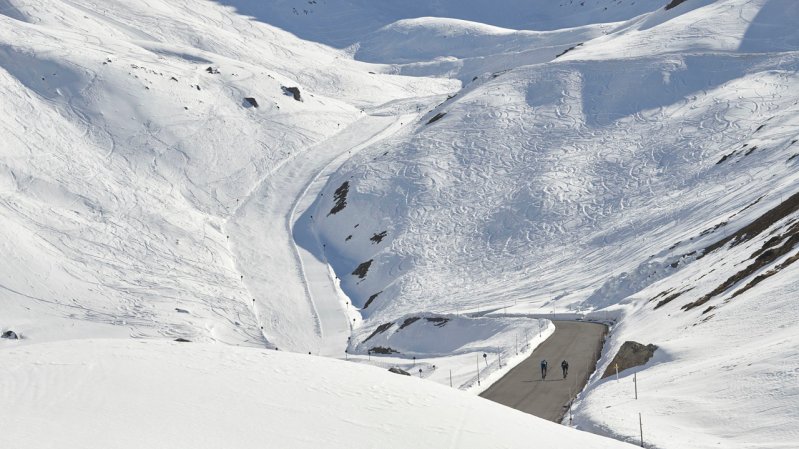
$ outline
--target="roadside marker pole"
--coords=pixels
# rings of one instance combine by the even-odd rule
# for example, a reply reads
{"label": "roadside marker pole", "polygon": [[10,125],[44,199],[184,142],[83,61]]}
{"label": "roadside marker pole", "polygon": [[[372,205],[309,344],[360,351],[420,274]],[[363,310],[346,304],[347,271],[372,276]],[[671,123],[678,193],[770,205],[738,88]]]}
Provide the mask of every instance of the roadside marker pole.
{"label": "roadside marker pole", "polygon": [[619,380],[619,374],[618,367],[618,363],[616,363],[615,365],[616,375],[616,379],[618,383]]}
{"label": "roadside marker pole", "polygon": [[452,387],[452,372],[450,368],[449,373],[450,387]]}
{"label": "roadside marker pole", "polygon": [[480,381],[479,364],[479,355],[477,355],[477,360],[476,358],[477,366],[477,376],[478,386],[480,386]]}
{"label": "roadside marker pole", "polygon": [[573,425],[572,405],[573,401],[570,401],[569,404],[569,424],[570,426]]}
{"label": "roadside marker pole", "polygon": [[639,411],[639,422],[640,440],[640,446],[643,447],[644,447],[643,433],[642,430],[642,421],[641,414]]}
{"label": "roadside marker pole", "polygon": [[638,399],[637,386],[637,373],[634,374],[634,380],[633,378],[635,389],[635,397],[636,401]]}
{"label": "roadside marker pole", "polygon": [[569,424],[570,426],[573,424],[572,405],[573,403],[572,390],[570,385],[569,390],[569,399],[570,397],[569,404]]}
{"label": "roadside marker pole", "polygon": [[502,352],[498,353],[499,361],[499,366],[500,370],[502,368],[501,357],[501,353]]}

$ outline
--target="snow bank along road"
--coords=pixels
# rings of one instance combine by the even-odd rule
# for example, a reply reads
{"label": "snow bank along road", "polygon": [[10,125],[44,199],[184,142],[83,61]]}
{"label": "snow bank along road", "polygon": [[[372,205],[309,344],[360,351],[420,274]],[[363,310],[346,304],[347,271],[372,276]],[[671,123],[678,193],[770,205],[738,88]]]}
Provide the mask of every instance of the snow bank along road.
{"label": "snow bank along road", "polygon": [[[555,321],[555,332],[535,349],[531,356],[480,395],[485,398],[536,416],[553,421],[560,421],[568,409],[568,402],[583,388],[596,366],[606,329],[603,324],[567,321]],[[545,358],[550,366],[546,380],[541,379],[540,361]],[[563,379],[560,364],[565,359],[569,364],[568,378]]]}

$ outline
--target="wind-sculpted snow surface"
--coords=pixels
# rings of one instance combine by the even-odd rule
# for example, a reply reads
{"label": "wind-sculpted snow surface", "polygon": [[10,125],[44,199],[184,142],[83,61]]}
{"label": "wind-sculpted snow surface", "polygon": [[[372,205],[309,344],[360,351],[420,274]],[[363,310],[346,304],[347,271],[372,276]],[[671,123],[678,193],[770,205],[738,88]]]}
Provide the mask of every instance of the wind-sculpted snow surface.
{"label": "wind-sculpted snow surface", "polygon": [[[241,261],[226,225],[262,182],[289,160],[365,115],[360,108],[406,97],[420,97],[452,89],[453,82],[371,75],[378,67],[355,62],[336,51],[302,41],[266,25],[252,22],[206,1],[156,3],[104,2],[102,8],[89,1],[12,1],[0,20],[0,93],[6,113],[0,119],[4,148],[0,164],[0,230],[4,244],[0,285],[2,326],[18,328],[37,341],[91,335],[165,336],[263,346],[269,338],[245,279],[238,267]],[[301,103],[282,94],[281,85],[302,86],[305,100]],[[254,97],[260,106],[254,109],[243,98]],[[10,16],[30,17],[31,25]],[[304,315],[290,319],[300,322],[311,317]]]}
{"label": "wind-sculpted snow surface", "polygon": [[456,78],[465,83],[482,74],[502,71],[523,65],[549,62],[565,51],[584,42],[611,32],[620,22],[657,9],[663,5],[657,0],[573,0],[560,1],[538,0],[503,0],[491,2],[480,0],[448,0],[435,2],[414,0],[399,3],[386,0],[326,1],[286,0],[259,2],[236,0],[217,0],[222,4],[231,6],[237,11],[294,33],[300,37],[344,49],[356,59],[370,62],[392,64],[389,73]]}
{"label": "wind-sculpted snow surface", "polygon": [[482,0],[441,0],[433,2],[424,0],[408,0],[401,3],[389,0],[275,0],[267,2],[255,2],[244,0],[215,0],[219,3],[230,6],[240,13],[251,16],[291,32],[304,39],[323,43],[341,48],[356,45],[365,36],[397,21],[426,17],[450,18],[517,30],[556,30],[600,23],[609,23],[623,21],[662,7],[666,4],[659,0],[503,0],[489,2]]}
{"label": "wind-sculpted snow surface", "polygon": [[[194,448],[245,447],[327,448],[331,449],[433,447],[483,448],[488,447],[524,448],[533,440],[554,448],[573,449],[588,447],[600,449],[630,448],[627,444],[567,428],[443,386],[415,378],[395,375],[374,367],[304,355],[256,349],[182,343],[109,340],[90,340],[36,345],[18,349],[0,349],[6,370],[0,380],[0,421],[5,423],[0,442],[9,447],[131,448],[152,447]],[[94,429],[90,423],[103,423]]]}
{"label": "wind-sculpted snow surface", "polygon": [[[748,447],[767,441],[791,448],[799,439],[787,423],[795,419],[796,375],[788,368],[799,354],[787,342],[796,337],[792,277],[796,258],[794,213],[776,227],[735,233],[778,208],[796,193],[799,128],[799,53],[796,48],[795,8],[789,1],[692,1],[630,20],[608,35],[590,41],[550,63],[483,75],[421,118],[412,133],[389,140],[351,159],[330,181],[316,207],[329,209],[331,192],[345,180],[349,183],[348,208],[317,223],[345,292],[361,307],[379,293],[363,311],[368,329],[404,318],[409,309],[445,313],[509,308],[514,314],[590,312],[593,317],[619,316],[624,324],[613,333],[607,360],[626,339],[656,344],[661,348],[651,367],[653,397],[642,402],[652,428],[649,439],[659,447]],[[579,426],[636,440],[635,404],[609,400],[619,395],[620,389],[595,380],[585,395]],[[704,407],[687,401],[711,404],[720,396],[724,412],[706,421]],[[354,267],[371,260],[366,277],[351,276]],[[756,363],[758,344],[766,348],[767,360]],[[378,245],[368,239],[378,231],[386,234]],[[763,36],[767,28],[776,30],[772,40]],[[684,429],[683,437],[674,439],[674,428]],[[648,367],[637,376],[646,379]]]}
{"label": "wind-sculpted snow surface", "polygon": [[[32,379],[62,398],[63,386],[88,374],[78,369],[68,382],[29,360],[32,354],[64,364],[112,359],[88,385],[105,385],[168,360],[230,367],[226,357],[194,346],[198,341],[275,348],[404,369],[426,379],[471,391],[482,388],[552,332],[545,316],[616,319],[600,370],[627,339],[659,346],[651,362],[636,369],[641,398],[628,401],[629,372],[620,373],[623,382],[593,379],[576,404],[576,426],[636,441],[639,410],[649,442],[656,447],[796,447],[796,293],[799,138],[799,34],[796,2],[788,0],[687,0],[665,10],[666,0],[457,0],[392,2],[385,0],[168,1],[0,0],[0,138],[0,331],[20,338],[0,341],[14,375],[0,378],[0,392],[27,414],[42,407],[15,381]],[[372,395],[372,378],[346,377],[356,365],[298,364],[278,356],[291,380],[274,377],[304,391],[284,390],[305,420],[309,405],[339,389],[323,370]],[[81,358],[53,340],[89,338],[189,339],[180,349],[112,342]],[[229,397],[271,397],[259,363],[239,367],[261,381],[232,382],[209,401],[225,409]],[[465,446],[459,415],[441,413],[446,422],[432,434],[453,446]],[[369,428],[369,446],[406,444],[383,424]],[[409,400],[405,389],[400,402],[391,394],[382,412]],[[166,409],[175,417],[186,400],[180,395]],[[342,433],[331,427],[310,446]],[[13,439],[31,437],[28,420]],[[410,430],[419,423],[389,413]],[[570,434],[575,447],[598,447]],[[152,361],[140,367],[128,354]],[[253,356],[237,348],[233,358]],[[65,426],[91,420],[85,414]],[[350,421],[363,432],[365,420]],[[324,413],[341,405],[330,400]]]}
{"label": "wind-sculpted snow surface", "polygon": [[[776,191],[767,172],[792,174],[793,166],[785,163],[797,131],[792,120],[797,111],[793,92],[799,81],[795,74],[797,55],[742,57],[728,56],[647,58],[601,62],[574,62],[515,70],[470,88],[432,111],[448,114],[429,126],[424,118],[407,141],[388,142],[352,160],[331,182],[318,207],[327,208],[332,189],[346,179],[350,184],[347,209],[319,223],[327,245],[337,248],[346,260],[336,267],[346,291],[362,304],[373,293],[384,291],[365,313],[397,314],[411,303],[449,310],[518,299],[542,302],[555,295],[595,287],[602,278],[632,268],[684,238],[699,234],[716,217],[741,209],[759,197]],[[720,158],[754,138],[752,145],[768,149],[746,155],[736,164],[716,165]],[[375,259],[364,280],[346,275],[361,262]],[[386,230],[388,235],[379,245],[368,241],[368,235]],[[768,120],[769,126],[758,133],[754,131]],[[585,297],[584,293],[575,295],[570,303]]]}

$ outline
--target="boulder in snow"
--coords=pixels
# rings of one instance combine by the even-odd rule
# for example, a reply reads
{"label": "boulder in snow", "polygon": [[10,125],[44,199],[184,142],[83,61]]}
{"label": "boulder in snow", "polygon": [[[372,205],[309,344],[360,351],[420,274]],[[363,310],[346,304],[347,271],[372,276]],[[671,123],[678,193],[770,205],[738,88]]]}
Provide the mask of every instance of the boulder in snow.
{"label": "boulder in snow", "polygon": [[8,330],[4,332],[3,332],[1,336],[0,337],[3,338],[8,339],[12,339],[14,340],[19,339],[18,335],[13,331],[12,330]]}
{"label": "boulder in snow", "polygon": [[627,369],[645,365],[653,356],[658,347],[652,344],[644,345],[640,343],[632,341],[625,341],[622,345],[618,352],[602,376],[603,379],[616,373],[616,366],[618,363],[618,371],[621,372]]}
{"label": "boulder in snow", "polygon": [[281,86],[282,89],[285,95],[291,96],[297,101],[302,101],[301,95],[300,91],[298,87],[291,87]]}
{"label": "boulder in snow", "polygon": [[244,100],[246,105],[248,105],[252,107],[257,108],[259,107],[259,105],[256,99],[252,97],[245,97]]}

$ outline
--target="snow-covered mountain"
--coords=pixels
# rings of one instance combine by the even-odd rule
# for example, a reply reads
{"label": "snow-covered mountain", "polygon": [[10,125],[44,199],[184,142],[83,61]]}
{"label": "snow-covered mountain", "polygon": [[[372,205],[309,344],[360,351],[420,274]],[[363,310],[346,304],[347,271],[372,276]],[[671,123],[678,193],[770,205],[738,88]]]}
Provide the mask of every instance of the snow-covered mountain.
{"label": "snow-covered mountain", "polygon": [[[336,190],[346,185],[346,207],[317,224],[343,288],[375,325],[392,321],[417,308],[445,313],[510,305],[503,313],[600,312],[620,315],[620,321],[606,350],[602,372],[621,343],[629,339],[659,345],[661,357],[638,376],[653,394],[636,402],[617,399],[632,386],[594,380],[585,395],[579,418],[580,426],[633,439],[638,432],[637,410],[649,418],[649,438],[659,447],[747,447],[769,440],[789,447],[796,444],[797,361],[795,292],[797,163],[799,128],[797,3],[793,2],[689,2],[669,10],[659,10],[614,26],[614,31],[577,47],[552,62],[483,75],[423,117],[409,134],[384,142],[346,162],[317,201],[315,215],[332,209]],[[364,263],[370,264],[365,277],[351,275]],[[382,235],[379,244],[368,240],[374,235]]]}
{"label": "snow-covered mountain", "polygon": [[[67,388],[61,373],[28,366],[37,359],[72,364],[101,363],[109,354],[134,353],[142,365],[108,369],[113,379],[126,369],[157,373],[158,358],[210,364],[219,348],[162,345],[148,340],[166,338],[293,351],[384,364],[416,363],[453,369],[456,386],[474,390],[473,354],[486,351],[511,356],[515,347],[545,339],[547,324],[529,317],[584,315],[616,321],[597,372],[575,406],[577,427],[635,442],[641,411],[650,443],[660,447],[792,447],[799,444],[799,386],[796,303],[799,136],[799,4],[792,0],[533,0],[402,2],[363,0],[151,0],[146,2],[73,0],[0,0],[0,92],[6,113],[0,116],[0,243],[0,330],[19,332],[23,340],[0,340],[0,351],[14,375],[41,380],[53,396]],[[599,377],[626,340],[657,344],[656,358],[637,371],[641,398],[630,401],[630,371],[619,382]],[[248,349],[229,349],[244,358],[236,373],[265,370],[258,353],[295,367],[266,378],[288,384],[293,372],[328,370],[347,377],[351,365]],[[35,408],[38,402],[17,394],[23,384],[7,379],[0,384],[3,401]],[[351,388],[354,396],[385,376],[368,368]],[[254,389],[271,396],[255,380],[235,383],[235,394]],[[87,340],[73,344],[96,355],[85,357],[58,340]],[[288,390],[271,410],[289,408],[294,394]],[[418,382],[408,389],[422,397],[436,388]],[[448,385],[449,377],[434,368],[427,378]],[[147,340],[143,346],[106,339],[131,337]],[[373,412],[384,417],[394,404],[388,399]],[[509,438],[507,446],[522,445],[526,434]],[[372,360],[372,349],[395,353]],[[562,447],[583,447],[576,436]],[[561,431],[541,429],[555,440]]]}

